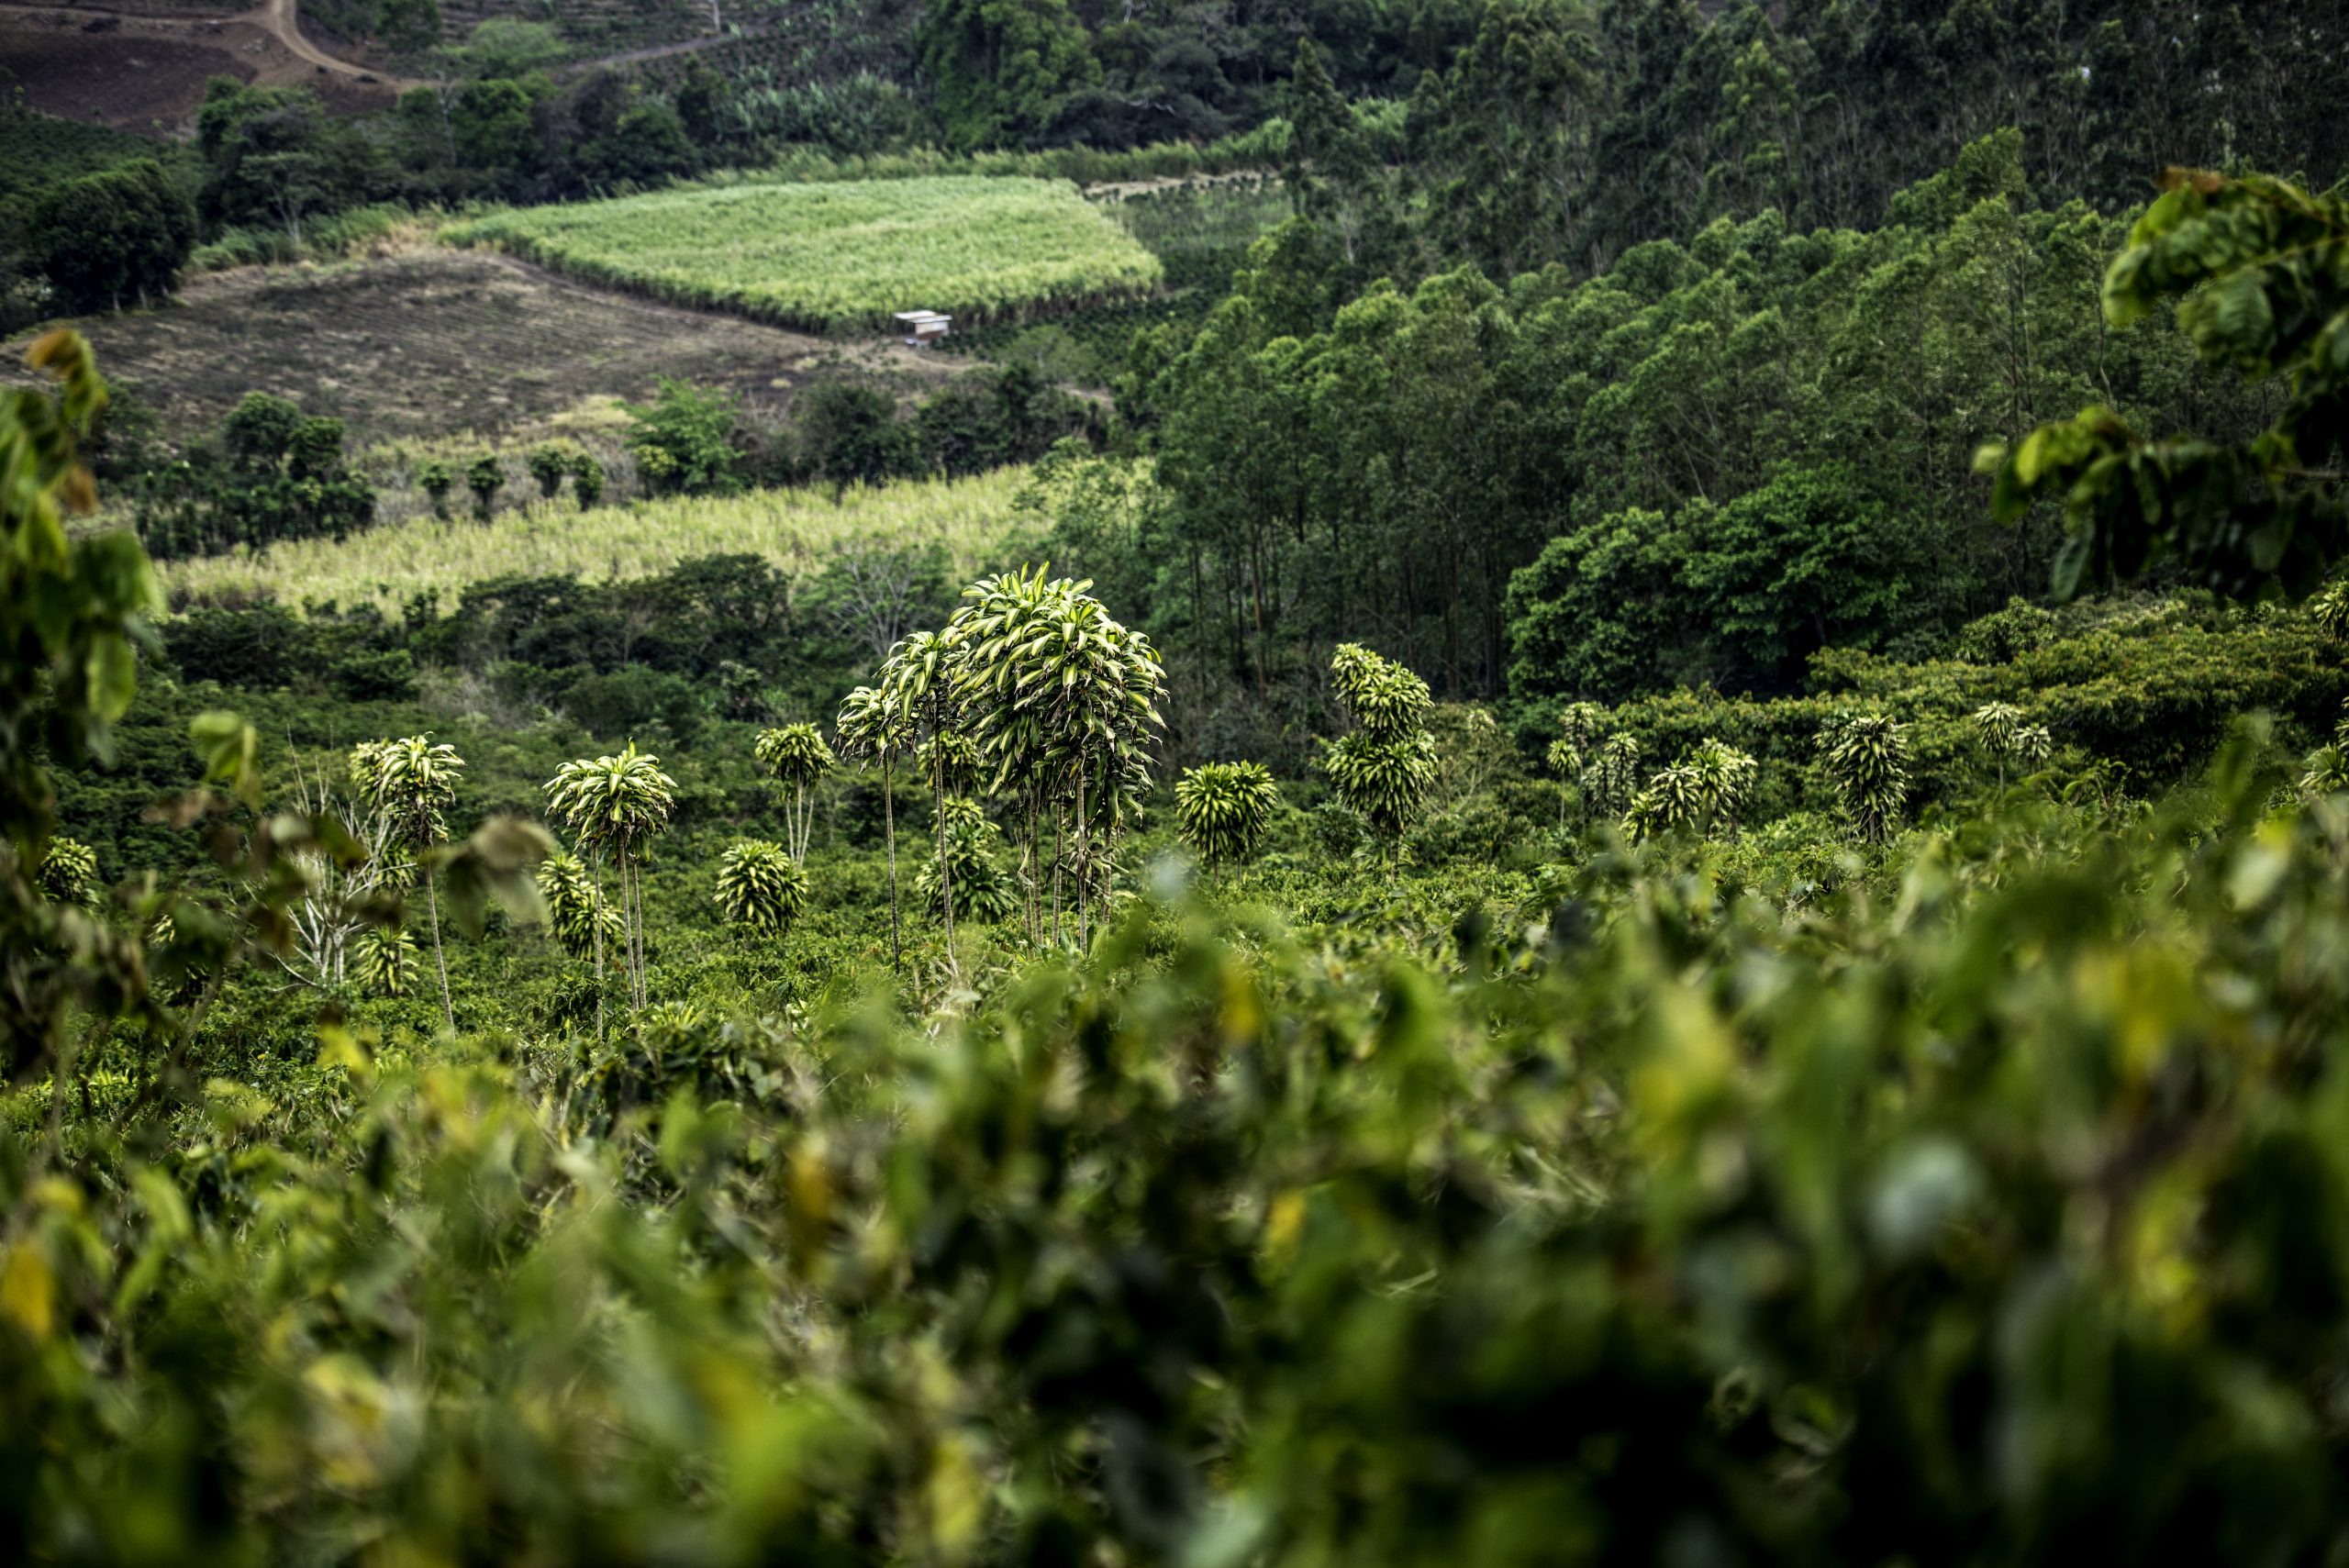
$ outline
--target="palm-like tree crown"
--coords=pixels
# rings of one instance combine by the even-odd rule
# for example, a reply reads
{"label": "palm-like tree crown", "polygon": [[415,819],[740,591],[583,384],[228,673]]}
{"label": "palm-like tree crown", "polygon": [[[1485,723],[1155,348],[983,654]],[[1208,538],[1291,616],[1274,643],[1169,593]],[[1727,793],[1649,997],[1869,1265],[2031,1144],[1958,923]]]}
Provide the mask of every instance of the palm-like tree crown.
{"label": "palm-like tree crown", "polygon": [[843,699],[834,723],[841,755],[852,762],[890,762],[900,756],[914,744],[915,723],[900,699],[883,687],[859,685]]}
{"label": "palm-like tree crown", "polygon": [[1185,841],[1213,865],[1252,855],[1280,795],[1270,770],[1254,762],[1205,763],[1186,772],[1175,787],[1177,827]]}
{"label": "palm-like tree crown", "polygon": [[724,917],[730,923],[746,926],[765,935],[785,933],[806,907],[809,888],[806,871],[779,845],[765,840],[745,840],[729,849],[720,862],[715,898]]}
{"label": "palm-like tree crown", "polygon": [[803,787],[812,786],[833,770],[837,759],[815,724],[803,722],[762,730],[754,741],[754,756],[774,778],[784,784]]}
{"label": "palm-like tree crown", "polygon": [[447,837],[446,812],[454,800],[457,782],[466,764],[451,744],[432,742],[427,734],[363,743],[352,748],[350,763],[352,786],[372,807],[384,812],[395,829],[411,843],[427,846]]}
{"label": "palm-like tree crown", "polygon": [[660,770],[658,756],[642,752],[631,741],[619,754],[565,762],[544,786],[551,811],[583,841],[627,856],[638,855],[651,838],[664,830],[674,804],[674,781]]}

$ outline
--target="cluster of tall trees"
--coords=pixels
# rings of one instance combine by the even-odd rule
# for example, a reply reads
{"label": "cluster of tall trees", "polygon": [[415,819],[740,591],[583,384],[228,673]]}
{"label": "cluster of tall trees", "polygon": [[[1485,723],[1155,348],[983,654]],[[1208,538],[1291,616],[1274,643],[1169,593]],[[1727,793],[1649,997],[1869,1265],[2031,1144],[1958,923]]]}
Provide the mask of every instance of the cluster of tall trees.
{"label": "cluster of tall trees", "polygon": [[1993,520],[1976,453],[2093,403],[2124,409],[2146,427],[2244,434],[2258,425],[2266,394],[2201,373],[2188,346],[2157,321],[2116,329],[2099,308],[2099,278],[2127,228],[2077,198],[2051,206],[2029,181],[2023,136],[2008,130],[1968,147],[1952,168],[1898,195],[1882,228],[1797,230],[1776,210],[1631,248],[1595,277],[1557,263],[1497,281],[1471,265],[1353,295],[1343,233],[1333,220],[1301,219],[1261,242],[1229,297],[1187,342],[1162,331],[1139,339],[1120,405],[1155,460],[1148,486],[1064,482],[1053,499],[1063,556],[1141,606],[1175,675],[1176,713],[1211,728],[1221,707],[1256,727],[1294,731],[1321,701],[1319,670],[1338,640],[1362,635],[1424,673],[1442,695],[1620,698],[1683,683],[1765,692],[1790,689],[1814,651],[1831,645],[1918,652],[2014,595],[2043,592],[2059,530],[2046,517],[2016,528]]}
{"label": "cluster of tall trees", "polygon": [[2349,7],[2199,6],[2178,0],[1929,0],[1924,5],[1853,5],[1826,0],[1701,7],[1686,0],[1500,0],[1476,8],[1474,35],[1449,62],[1419,72],[1410,86],[1407,155],[1390,171],[1364,157],[1358,131],[1327,105],[1348,89],[1301,50],[1290,98],[1298,161],[1316,206],[1375,243],[1431,248],[1500,276],[1558,261],[1595,272],[1643,239],[1687,237],[1715,218],[1780,210],[1794,228],[1873,227],[1891,217],[1898,195],[2000,127],[2026,128],[2022,166],[2032,184],[2113,212],[2143,201],[2151,173],[2167,166],[2263,167],[2331,180],[2349,150],[2329,96],[2349,55]]}
{"label": "cluster of tall trees", "polygon": [[210,438],[192,443],[178,458],[163,456],[132,478],[138,529],[150,556],[170,559],[319,536],[341,538],[373,524],[375,498],[372,486],[350,468],[345,451],[345,428],[340,419],[306,414],[291,400],[259,392],[247,395]]}

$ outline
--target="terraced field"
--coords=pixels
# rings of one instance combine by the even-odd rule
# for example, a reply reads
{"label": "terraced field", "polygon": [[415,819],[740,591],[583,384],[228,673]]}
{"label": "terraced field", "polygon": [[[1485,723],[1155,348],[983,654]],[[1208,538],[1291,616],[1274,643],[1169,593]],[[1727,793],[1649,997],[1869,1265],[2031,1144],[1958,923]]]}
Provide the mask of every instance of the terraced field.
{"label": "terraced field", "polygon": [[733,309],[757,319],[816,330],[886,328],[892,312],[918,307],[952,311],[969,324],[1078,308],[1151,292],[1164,277],[1159,259],[1064,181],[952,176],[896,180],[706,186],[605,201],[504,212],[451,228],[444,236],[456,243],[496,246],[582,277],[688,304]]}
{"label": "terraced field", "polygon": [[658,304],[580,284],[500,254],[429,250],[321,267],[239,271],[192,280],[177,305],[81,322],[106,373],[156,406],[169,432],[186,435],[212,424],[251,389],[292,396],[307,410],[345,418],[358,444],[473,430],[488,436],[534,423],[595,396],[643,397],[662,374],[732,386],[755,404],[782,405],[805,382],[853,370],[900,376],[917,384],[953,373],[954,364],[880,343],[848,349],[812,337]]}

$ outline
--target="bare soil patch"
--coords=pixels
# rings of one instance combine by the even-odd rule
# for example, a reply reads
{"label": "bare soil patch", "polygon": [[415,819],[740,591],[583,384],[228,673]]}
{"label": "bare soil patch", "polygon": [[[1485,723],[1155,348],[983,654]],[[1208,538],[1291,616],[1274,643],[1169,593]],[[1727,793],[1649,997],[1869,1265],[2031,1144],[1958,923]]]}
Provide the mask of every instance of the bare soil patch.
{"label": "bare soil patch", "polygon": [[663,375],[731,387],[762,412],[780,412],[798,387],[815,380],[875,376],[902,394],[919,392],[967,367],[889,342],[842,343],[603,291],[495,253],[432,250],[323,266],[240,270],[191,280],[175,305],[77,322],[95,345],[102,370],[155,407],[170,435],[185,436],[212,424],[250,390],[291,396],[308,411],[344,418],[359,444],[476,431],[486,437],[532,425],[599,395],[642,399]]}
{"label": "bare soil patch", "polygon": [[387,106],[396,94],[395,83],[363,80],[354,68],[298,54],[279,30],[291,26],[266,7],[237,17],[128,16],[92,9],[0,5],[0,67],[10,72],[26,108],[152,136],[189,135],[207,79],[217,74],[276,84],[305,84],[318,92],[331,112],[351,114]]}

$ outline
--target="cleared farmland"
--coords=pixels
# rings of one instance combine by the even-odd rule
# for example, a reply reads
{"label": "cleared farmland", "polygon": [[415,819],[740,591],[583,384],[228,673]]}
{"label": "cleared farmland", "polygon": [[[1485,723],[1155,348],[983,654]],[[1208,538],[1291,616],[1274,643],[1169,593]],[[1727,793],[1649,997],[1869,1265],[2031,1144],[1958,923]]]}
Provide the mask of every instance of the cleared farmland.
{"label": "cleared farmland", "polygon": [[895,180],[706,186],[605,201],[493,214],[444,231],[454,243],[495,245],[584,278],[636,289],[675,302],[738,310],[763,320],[818,330],[885,327],[892,312],[919,307],[952,311],[968,321],[1013,319],[1149,292],[1163,279],[1158,258],[1065,182],[971,175]]}
{"label": "cleared farmland", "polygon": [[968,577],[1009,539],[1017,525],[1013,500],[1027,479],[1026,469],[1009,468],[959,481],[938,480],[848,491],[838,504],[816,490],[770,491],[724,498],[674,498],[581,512],[560,501],[497,515],[490,523],[426,518],[372,529],[339,542],[325,538],[279,544],[259,556],[238,554],[167,562],[159,569],[173,605],[245,601],[266,595],[295,608],[315,601],[350,608],[373,603],[393,616],[417,593],[438,591],[444,609],[453,609],[464,586],[503,574],[570,575],[597,583],[654,575],[687,560],[718,553],[755,553],[793,573],[817,566],[837,548],[861,544],[944,548],[957,572]]}
{"label": "cleared farmland", "polygon": [[93,341],[103,371],[156,409],[170,435],[184,439],[210,427],[252,389],[293,397],[307,411],[345,418],[356,444],[528,428],[596,396],[645,397],[662,374],[730,387],[756,405],[781,406],[801,384],[845,374],[903,376],[918,386],[950,375],[959,365],[885,344],[851,346],[669,306],[576,283],[499,254],[434,250],[313,267],[240,270],[192,279],[172,306],[91,318],[77,324]]}

